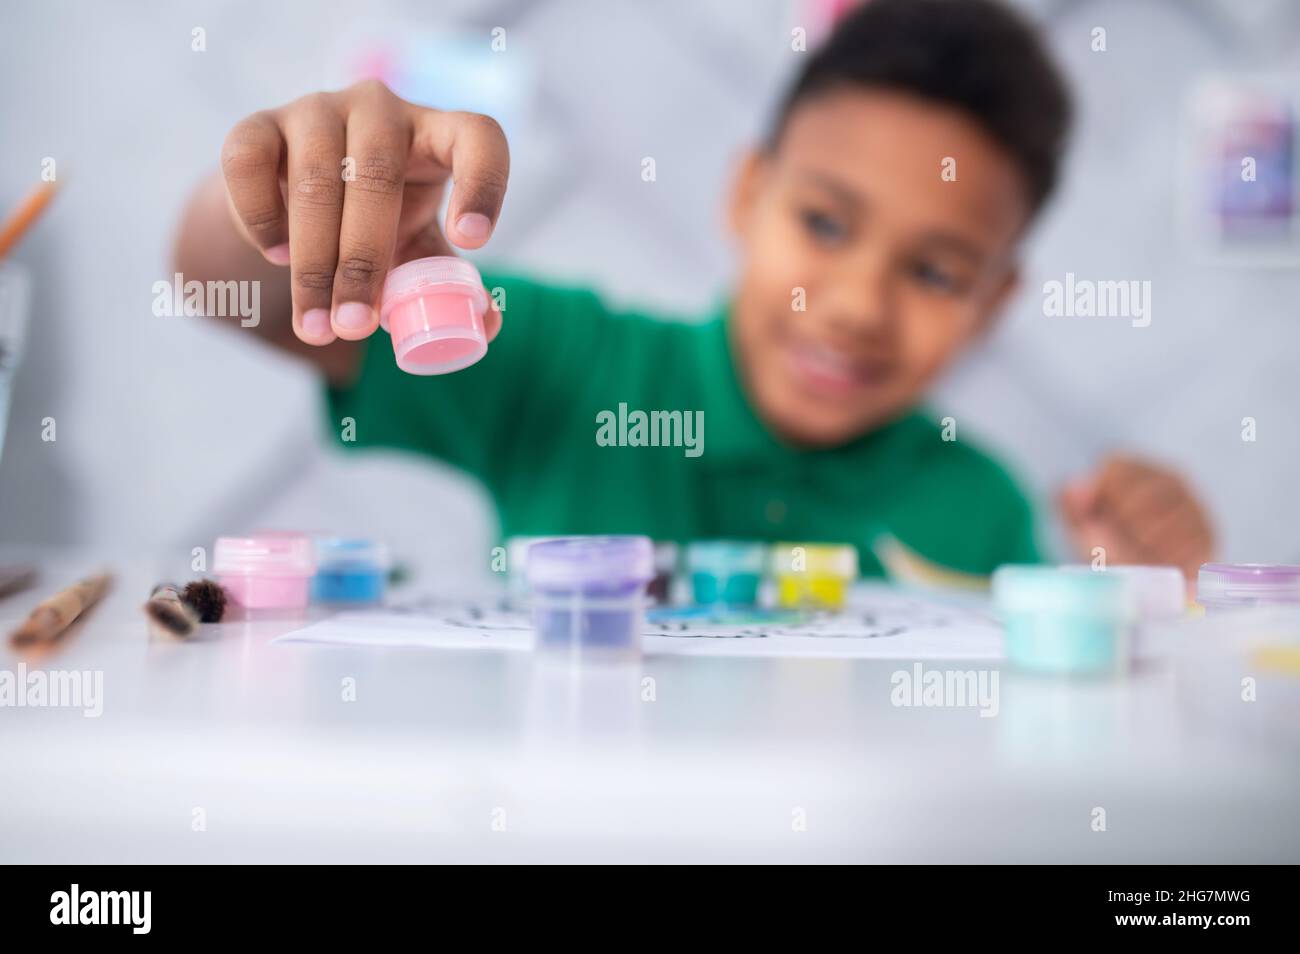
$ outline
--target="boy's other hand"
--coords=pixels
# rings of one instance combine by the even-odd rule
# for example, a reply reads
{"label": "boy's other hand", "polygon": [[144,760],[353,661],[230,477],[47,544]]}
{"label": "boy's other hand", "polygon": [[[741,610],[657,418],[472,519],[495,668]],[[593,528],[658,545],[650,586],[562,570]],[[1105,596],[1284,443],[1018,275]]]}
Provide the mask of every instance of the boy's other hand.
{"label": "boy's other hand", "polygon": [[1144,461],[1121,456],[1111,456],[1091,475],[1073,481],[1060,493],[1059,504],[1082,557],[1092,561],[1094,548],[1103,547],[1105,564],[1159,564],[1179,567],[1189,581],[1193,581],[1201,564],[1211,560],[1215,541],[1208,516],[1192,491],[1176,473]]}
{"label": "boy's other hand", "polygon": [[[366,80],[340,92],[311,94],[282,107],[253,114],[238,123],[227,136],[221,154],[222,169],[232,210],[241,233],[273,264],[290,267],[294,333],[307,344],[325,345],[337,338],[358,340],[376,331],[384,279],[392,266],[418,257],[453,254],[452,246],[476,250],[488,240],[498,220],[508,180],[509,156],[505,136],[496,121],[479,114],[433,110],[403,101],[377,80]],[[442,232],[435,221],[446,183],[455,182]],[[500,315],[493,306],[485,320],[489,340],[500,330]]]}

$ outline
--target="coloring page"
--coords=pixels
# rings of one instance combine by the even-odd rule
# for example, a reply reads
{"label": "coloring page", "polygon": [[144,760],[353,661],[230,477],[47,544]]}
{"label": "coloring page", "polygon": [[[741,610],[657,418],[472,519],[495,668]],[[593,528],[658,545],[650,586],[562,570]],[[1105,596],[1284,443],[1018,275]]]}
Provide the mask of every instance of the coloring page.
{"label": "coloring page", "polygon": [[[999,658],[1002,654],[1000,625],[982,605],[968,599],[959,603],[897,591],[881,585],[865,585],[855,590],[845,610],[805,612],[763,609],[723,612],[694,608],[651,608],[643,632],[643,651],[650,655],[664,654],[865,658]],[[346,645],[526,651],[533,647],[533,629],[528,611],[500,597],[453,599],[420,594],[375,610],[343,613],[277,638],[278,643],[304,642]]]}

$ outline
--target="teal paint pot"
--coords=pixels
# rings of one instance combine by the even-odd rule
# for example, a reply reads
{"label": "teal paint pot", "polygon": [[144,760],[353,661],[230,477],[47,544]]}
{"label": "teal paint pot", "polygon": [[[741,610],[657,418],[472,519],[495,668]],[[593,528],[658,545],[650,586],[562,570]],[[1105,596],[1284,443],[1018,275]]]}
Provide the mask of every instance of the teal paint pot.
{"label": "teal paint pot", "polygon": [[750,541],[708,540],[691,542],[686,549],[686,570],[690,580],[694,602],[702,606],[750,607],[757,604],[768,552],[766,544]]}
{"label": "teal paint pot", "polygon": [[992,582],[994,604],[1005,625],[1005,644],[1008,661],[1020,669],[1037,672],[1064,674],[1105,674],[1122,672],[1129,667],[1137,608],[1133,586],[1120,575],[1084,569],[1031,566],[1004,566],[995,571]]}

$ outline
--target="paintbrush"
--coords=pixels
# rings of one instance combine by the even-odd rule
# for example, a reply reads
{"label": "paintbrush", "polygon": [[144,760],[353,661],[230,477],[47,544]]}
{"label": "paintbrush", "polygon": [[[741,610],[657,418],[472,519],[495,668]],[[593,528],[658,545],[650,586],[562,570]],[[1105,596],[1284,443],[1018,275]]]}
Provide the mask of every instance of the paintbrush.
{"label": "paintbrush", "polygon": [[170,584],[160,584],[155,586],[143,609],[159,631],[176,637],[187,637],[192,634],[198,623],[199,618],[197,613],[183,601],[176,587]]}
{"label": "paintbrush", "polygon": [[0,259],[4,258],[30,228],[49,204],[58,189],[57,182],[40,182],[0,227]]}
{"label": "paintbrush", "polygon": [[36,581],[37,573],[35,566],[28,564],[16,564],[14,565],[0,565],[0,598],[16,593],[32,585]]}
{"label": "paintbrush", "polygon": [[198,623],[218,622],[223,615],[226,603],[226,593],[219,584],[209,580],[198,580],[190,583],[179,589],[173,584],[161,583],[154,587],[144,607],[145,612],[160,631],[170,635],[184,638],[192,635]]}
{"label": "paintbrush", "polygon": [[105,572],[81,581],[44,601],[33,610],[28,619],[11,634],[10,640],[13,646],[24,646],[53,643],[84,612],[97,603],[107,589],[111,580],[111,574]]}
{"label": "paintbrush", "polygon": [[200,622],[205,623],[220,622],[227,603],[227,595],[223,587],[214,581],[204,579],[187,583],[180,593],[181,600],[196,613]]}

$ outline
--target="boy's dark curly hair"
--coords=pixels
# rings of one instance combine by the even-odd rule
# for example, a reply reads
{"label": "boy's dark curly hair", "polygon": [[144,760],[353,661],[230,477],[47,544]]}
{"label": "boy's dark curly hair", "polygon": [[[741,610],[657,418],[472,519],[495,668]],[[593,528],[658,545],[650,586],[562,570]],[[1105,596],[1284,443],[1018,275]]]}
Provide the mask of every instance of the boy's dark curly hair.
{"label": "boy's dark curly hair", "polygon": [[1040,208],[1055,186],[1073,112],[1068,88],[1034,27],[1003,3],[992,0],[869,0],[839,22],[826,42],[810,58],[781,104],[770,140],[775,147],[793,110],[800,104],[824,92],[845,87],[862,86],[899,90],[958,108],[973,118],[996,139],[1022,169],[1033,210]]}

